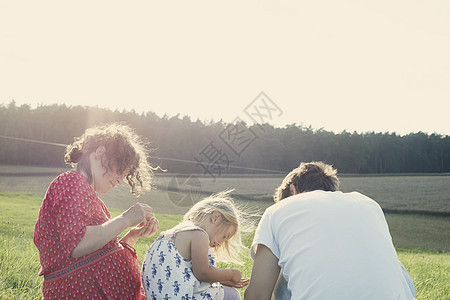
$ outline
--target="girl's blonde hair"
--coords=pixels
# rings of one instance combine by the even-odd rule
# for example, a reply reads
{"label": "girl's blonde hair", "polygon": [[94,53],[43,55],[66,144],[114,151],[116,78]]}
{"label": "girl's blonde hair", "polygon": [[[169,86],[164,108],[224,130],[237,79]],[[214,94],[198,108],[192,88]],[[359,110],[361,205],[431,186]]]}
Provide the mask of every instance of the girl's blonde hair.
{"label": "girl's blonde hair", "polygon": [[93,179],[90,164],[88,158],[91,152],[95,152],[99,146],[105,147],[106,151],[101,160],[102,165],[109,171],[113,170],[120,174],[126,172],[125,177],[130,189],[131,193],[138,194],[143,189],[150,189],[153,172],[156,168],[151,167],[147,159],[147,153],[145,144],[141,138],[135,133],[133,129],[124,123],[110,123],[88,128],[82,136],[74,138],[74,143],[66,147],[65,162],[78,170],[86,173],[88,177],[88,182],[92,183]]}
{"label": "girl's blonde hair", "polygon": [[253,226],[250,218],[247,218],[249,215],[239,208],[238,208],[230,194],[234,190],[228,190],[211,195],[196,203],[184,216],[183,221],[191,221],[194,225],[199,226],[206,225],[213,212],[218,212],[223,216],[222,221],[225,226],[236,226],[236,232],[231,238],[224,242],[220,246],[213,248],[216,254],[217,260],[227,263],[243,264],[241,257],[244,251],[249,249],[242,243],[242,234],[245,232],[250,232]]}

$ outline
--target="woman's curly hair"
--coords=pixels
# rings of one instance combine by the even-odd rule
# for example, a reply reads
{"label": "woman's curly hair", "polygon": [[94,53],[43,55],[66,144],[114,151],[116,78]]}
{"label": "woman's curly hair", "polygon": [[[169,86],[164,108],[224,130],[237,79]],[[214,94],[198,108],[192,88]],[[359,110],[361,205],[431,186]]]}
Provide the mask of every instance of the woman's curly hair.
{"label": "woman's curly hair", "polygon": [[149,190],[153,173],[156,168],[152,167],[147,160],[147,154],[145,142],[135,133],[133,129],[124,123],[110,123],[88,128],[82,136],[74,138],[74,143],[66,147],[65,162],[80,171],[82,171],[88,176],[87,180],[91,185],[93,180],[89,159],[89,155],[97,150],[101,146],[105,147],[106,151],[100,161],[107,171],[113,171],[119,174],[124,174],[128,184],[129,184],[131,193],[138,195],[143,190]]}

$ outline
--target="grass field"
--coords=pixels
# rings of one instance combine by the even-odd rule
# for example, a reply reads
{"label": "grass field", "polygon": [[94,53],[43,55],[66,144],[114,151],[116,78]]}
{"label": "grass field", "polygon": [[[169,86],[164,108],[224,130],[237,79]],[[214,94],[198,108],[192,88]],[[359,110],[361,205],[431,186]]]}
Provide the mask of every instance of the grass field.
{"label": "grass field", "polygon": [[[0,299],[40,299],[41,293],[42,278],[37,276],[40,265],[37,251],[32,241],[34,223],[37,217],[40,205],[42,200],[40,196],[29,194],[0,193]],[[404,264],[410,273],[416,285],[418,299],[450,299],[450,253],[445,251],[427,250],[415,248],[397,248],[400,261]],[[423,246],[427,247],[436,243],[433,239],[447,238],[443,229],[449,227],[450,221],[436,218],[438,226],[445,226],[439,230],[444,236],[423,237]],[[180,215],[157,214],[162,228],[169,228],[175,225],[181,219]],[[146,251],[154,239],[140,240],[136,245],[136,249],[141,262],[143,259]],[[244,276],[250,277],[252,262],[248,254],[245,258],[246,264],[242,266],[233,266],[242,270]],[[121,209],[110,209],[113,216],[121,213]],[[434,217],[430,217],[429,224],[434,225]],[[252,240],[250,236],[245,241],[248,246]],[[394,242],[397,236],[393,232]],[[399,216],[397,221],[402,222]]]}
{"label": "grass field", "polygon": [[[444,215],[430,215],[386,213],[394,243],[398,251],[399,259],[409,271],[415,283],[418,299],[450,299],[450,218],[444,214],[450,211],[449,176],[367,177],[344,177],[340,178],[343,191],[358,190],[369,195],[380,203],[382,198],[392,199],[381,205],[394,210],[419,211],[443,213]],[[37,274],[40,266],[37,250],[32,241],[34,225],[42,200],[42,196],[54,175],[25,176],[12,167],[8,176],[0,176],[0,299],[40,299],[42,280]],[[114,217],[137,200],[148,203],[154,207],[162,229],[170,228],[178,222],[188,206],[189,202],[214,192],[234,187],[239,203],[261,208],[260,213],[271,204],[270,197],[277,184],[281,181],[281,177],[252,177],[238,178],[228,177],[220,178],[214,182],[209,177],[197,177],[194,186],[183,185],[183,177],[178,178],[178,187],[184,189],[182,193],[171,194],[174,184],[174,177],[161,176],[156,179],[157,189],[146,194],[137,199],[129,195],[126,189],[122,188],[102,197]],[[135,247],[141,262],[153,239],[139,240]],[[244,276],[250,276],[252,261],[247,253],[246,264],[238,267],[242,271]],[[46,173],[48,170],[34,169],[38,173]],[[250,236],[245,240],[248,246],[252,240]],[[187,197],[180,203],[180,195]],[[402,196],[395,197],[396,192],[401,192]],[[399,203],[392,200],[399,198]],[[422,206],[418,200],[422,198]],[[6,172],[0,168],[0,173]]]}

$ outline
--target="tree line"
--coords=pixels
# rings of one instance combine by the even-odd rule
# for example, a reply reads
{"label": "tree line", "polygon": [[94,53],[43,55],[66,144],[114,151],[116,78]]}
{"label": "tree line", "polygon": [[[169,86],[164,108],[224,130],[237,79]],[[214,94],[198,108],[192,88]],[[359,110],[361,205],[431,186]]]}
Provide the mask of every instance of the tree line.
{"label": "tree line", "polygon": [[419,132],[402,135],[394,133],[369,132],[361,133],[344,131],[339,133],[293,124],[281,128],[266,124],[231,123],[194,120],[187,116],[157,116],[154,112],[138,113],[131,111],[113,111],[96,107],[69,106],[63,105],[41,105],[35,108],[25,105],[18,106],[14,101],[0,106],[0,164],[62,167],[65,148],[60,144],[69,144],[87,128],[96,124],[112,122],[125,122],[137,130],[135,131],[147,140],[151,163],[169,172],[193,174],[208,174],[214,177],[224,174],[267,173],[285,173],[295,167],[302,161],[320,160],[332,164],[342,173],[370,174],[401,173],[443,173],[450,172],[450,137],[446,135],[430,134]]}

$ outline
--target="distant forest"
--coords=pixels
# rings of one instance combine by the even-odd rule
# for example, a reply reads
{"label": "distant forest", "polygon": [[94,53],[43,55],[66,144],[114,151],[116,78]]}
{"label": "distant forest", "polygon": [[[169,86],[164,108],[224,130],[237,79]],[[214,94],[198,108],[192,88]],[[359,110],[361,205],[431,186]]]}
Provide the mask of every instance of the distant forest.
{"label": "distant forest", "polygon": [[439,173],[450,172],[450,137],[446,135],[430,134],[419,132],[401,136],[394,133],[383,133],[371,132],[361,133],[345,131],[338,133],[293,124],[280,128],[267,124],[255,124],[195,121],[186,116],[158,116],[153,112],[139,113],[132,111],[113,111],[96,107],[56,105],[40,106],[33,108],[27,105],[17,106],[14,101],[0,106],[0,164],[62,167],[65,148],[61,145],[73,143],[73,138],[82,134],[86,128],[100,123],[117,122],[125,122],[136,129],[137,133],[149,141],[150,161],[154,166],[159,166],[171,173],[206,174],[216,177],[222,174],[264,173],[268,174],[285,173],[295,167],[302,161],[320,160],[332,164],[342,173],[374,174],[399,173]]}

